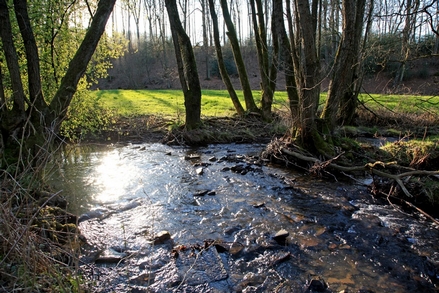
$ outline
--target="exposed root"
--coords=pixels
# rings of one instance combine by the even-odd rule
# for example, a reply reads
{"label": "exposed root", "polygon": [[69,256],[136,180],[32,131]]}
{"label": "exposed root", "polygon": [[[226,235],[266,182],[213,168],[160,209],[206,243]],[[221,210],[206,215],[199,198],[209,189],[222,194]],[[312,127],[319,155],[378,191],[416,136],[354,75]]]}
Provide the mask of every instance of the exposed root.
{"label": "exposed root", "polygon": [[[426,177],[430,177],[436,180],[439,178],[439,171],[417,170],[412,169],[406,172],[407,167],[399,166],[396,161],[387,162],[377,161],[355,166],[347,166],[335,163],[343,156],[343,152],[328,160],[323,161],[313,156],[299,147],[289,142],[285,142],[281,140],[273,140],[267,147],[261,157],[277,162],[282,162],[287,165],[298,166],[303,169],[305,169],[312,174],[320,176],[324,172],[331,175],[336,178],[333,172],[344,174],[357,174],[360,172],[387,179],[390,183],[395,182],[407,199],[412,200],[416,198],[409,190],[407,186],[413,178]],[[423,214],[428,215],[423,211],[411,203],[409,205]],[[429,220],[435,218],[428,216]],[[408,201],[401,199],[401,200],[408,203]],[[438,221],[434,220],[435,224]]]}

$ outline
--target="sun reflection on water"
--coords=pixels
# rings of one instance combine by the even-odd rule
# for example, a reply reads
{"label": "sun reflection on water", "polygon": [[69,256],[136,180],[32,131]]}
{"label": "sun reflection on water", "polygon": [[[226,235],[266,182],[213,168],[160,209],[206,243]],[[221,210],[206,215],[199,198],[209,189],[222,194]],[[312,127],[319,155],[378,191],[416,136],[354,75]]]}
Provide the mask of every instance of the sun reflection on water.
{"label": "sun reflection on water", "polygon": [[106,153],[100,160],[100,164],[94,169],[90,175],[90,180],[95,187],[96,192],[94,195],[94,200],[103,203],[115,202],[130,194],[134,194],[135,190],[139,188],[141,169],[134,164],[127,164],[127,158],[121,158],[121,154],[116,150],[115,151]]}

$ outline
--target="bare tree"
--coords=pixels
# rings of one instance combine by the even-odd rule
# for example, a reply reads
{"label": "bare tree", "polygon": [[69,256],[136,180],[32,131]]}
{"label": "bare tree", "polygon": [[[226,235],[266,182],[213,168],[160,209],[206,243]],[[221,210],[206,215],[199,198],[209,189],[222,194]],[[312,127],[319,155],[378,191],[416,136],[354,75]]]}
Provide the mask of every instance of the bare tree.
{"label": "bare tree", "polygon": [[[136,0],[124,0],[124,2],[127,8],[129,15],[129,20],[131,15],[134,19],[135,24],[136,28],[136,35],[137,51],[140,47],[140,26],[141,12],[142,6],[140,2]],[[131,30],[129,26],[128,28],[129,32]]]}
{"label": "bare tree", "polygon": [[182,20],[183,28],[186,32],[188,28],[188,5],[188,0],[178,0],[178,3],[182,12]]}
{"label": "bare tree", "polygon": [[254,112],[260,112],[254,101],[251,87],[249,81],[247,71],[242,55],[234,24],[231,18],[227,3],[227,0],[220,0],[222,10],[225,23],[227,27],[227,35],[230,41],[232,48],[235,62],[237,67],[246,105],[247,111]]}
{"label": "bare tree", "polygon": [[208,24],[208,5],[207,0],[200,0],[202,16],[203,39],[203,47],[205,63],[206,68],[205,71],[205,79],[208,80],[210,79],[210,68],[209,64],[210,60],[209,55],[209,45]]}
{"label": "bare tree", "polygon": [[[290,46],[290,42],[287,35],[284,21],[283,0],[273,0],[273,28],[274,42],[278,41],[282,58],[280,58],[284,69],[285,78],[286,82],[286,89],[288,96],[291,116],[295,122],[298,116],[298,109],[299,99],[295,77],[294,70],[293,56],[294,52]],[[287,5],[289,5],[289,1],[287,1]],[[294,36],[291,37],[294,39]]]}
{"label": "bare tree", "polygon": [[262,97],[261,100],[261,107],[263,118],[267,120],[271,120],[271,110],[276,83],[277,73],[278,42],[273,42],[272,60],[270,61],[267,35],[266,22],[268,18],[264,17],[269,12],[264,10],[261,0],[250,0],[250,4],[252,13],[252,17],[258,57],[261,80]]}
{"label": "bare tree", "polygon": [[201,126],[201,88],[199,80],[197,66],[191,42],[181,23],[177,6],[176,0],[166,0],[165,2],[170,22],[178,69],[180,81],[184,95],[186,116],[185,121],[185,125],[186,129],[190,130],[198,128]]}
{"label": "bare tree", "polygon": [[405,4],[406,5],[405,12],[405,19],[404,26],[402,31],[401,46],[401,52],[400,65],[396,76],[394,85],[396,86],[403,81],[406,71],[406,67],[410,54],[410,43],[412,39],[412,35],[413,35],[417,17],[418,17],[419,0],[407,0]]}
{"label": "bare tree", "polygon": [[219,70],[223,81],[231,98],[233,104],[239,116],[243,116],[245,112],[241,104],[231,81],[226,69],[223,56],[220,40],[219,30],[218,23],[218,19],[217,15],[215,11],[215,7],[214,0],[209,0],[210,12],[212,20],[213,29],[214,35],[214,40]]}

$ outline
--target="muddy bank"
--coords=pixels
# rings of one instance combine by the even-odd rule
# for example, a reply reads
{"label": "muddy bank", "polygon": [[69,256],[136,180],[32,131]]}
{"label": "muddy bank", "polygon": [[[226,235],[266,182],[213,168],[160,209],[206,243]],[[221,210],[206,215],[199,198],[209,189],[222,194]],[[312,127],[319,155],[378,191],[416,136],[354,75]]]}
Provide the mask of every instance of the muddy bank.
{"label": "muddy bank", "polygon": [[[324,181],[297,173],[261,164],[257,156],[258,151],[245,149],[243,145],[212,146],[196,149],[175,148],[147,144],[137,147],[127,147],[116,150],[119,164],[126,163],[125,157],[135,166],[146,161],[145,169],[133,172],[149,174],[130,179],[137,182],[137,188],[128,187],[132,191],[115,202],[97,205],[102,210],[87,218],[83,218],[79,228],[89,241],[83,252],[81,269],[94,292],[307,292],[413,292],[436,292],[438,281],[438,228],[418,214],[408,214],[380,199],[373,198],[365,187],[345,183]],[[160,233],[167,236],[157,238]]]}
{"label": "muddy bank", "polygon": [[287,127],[281,118],[282,113],[277,113],[271,123],[263,122],[259,116],[254,116],[250,115],[245,117],[218,117],[204,118],[200,129],[191,131],[187,131],[182,127],[175,126],[175,122],[169,119],[156,115],[135,117],[131,118],[120,117],[117,122],[96,134],[89,134],[83,139],[82,143],[101,143],[105,144],[126,143],[156,143],[158,142],[169,145],[181,145],[204,146],[217,143],[268,143],[272,138],[282,136],[286,133]]}

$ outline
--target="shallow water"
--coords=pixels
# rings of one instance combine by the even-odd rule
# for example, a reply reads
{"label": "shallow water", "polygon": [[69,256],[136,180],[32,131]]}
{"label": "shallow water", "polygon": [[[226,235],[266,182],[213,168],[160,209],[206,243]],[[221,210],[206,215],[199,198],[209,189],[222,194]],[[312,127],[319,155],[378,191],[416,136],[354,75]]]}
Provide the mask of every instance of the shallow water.
{"label": "shallow water", "polygon": [[[206,148],[193,149],[170,147],[159,144],[143,144],[120,147],[93,148],[64,154],[62,160],[62,176],[53,181],[69,198],[71,212],[82,214],[80,227],[88,242],[81,260],[85,277],[93,282],[94,292],[306,292],[341,292],[436,292],[438,282],[438,228],[416,215],[410,215],[371,197],[364,187],[343,183],[325,181],[280,168],[258,164],[258,156],[264,145],[213,145]],[[154,242],[154,236],[161,231],[169,231],[172,240]],[[289,234],[285,242],[274,239],[275,233],[283,229]]]}

